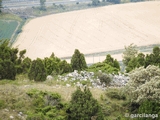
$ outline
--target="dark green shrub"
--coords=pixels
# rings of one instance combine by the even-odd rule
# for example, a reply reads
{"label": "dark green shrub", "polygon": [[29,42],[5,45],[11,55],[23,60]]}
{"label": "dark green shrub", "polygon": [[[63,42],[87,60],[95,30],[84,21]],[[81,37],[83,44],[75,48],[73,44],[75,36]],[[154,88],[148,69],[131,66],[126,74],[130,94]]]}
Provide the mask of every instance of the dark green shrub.
{"label": "dark green shrub", "polygon": [[32,98],[34,98],[33,102],[35,106],[39,107],[48,106],[52,106],[56,105],[60,102],[61,98],[61,96],[60,95],[56,93],[46,92],[40,91],[36,89],[33,89],[27,92],[27,94]]}
{"label": "dark green shrub", "polygon": [[17,48],[13,48],[9,47],[9,41],[7,40],[0,40],[0,79],[9,79],[14,80],[16,75],[16,70],[17,60],[18,62],[17,58],[18,58],[17,56],[18,50]]}
{"label": "dark green shrub", "polygon": [[10,60],[1,60],[0,58],[0,79],[8,79],[15,80],[16,72],[16,68],[14,63]]}
{"label": "dark green shrub", "polygon": [[96,63],[90,66],[89,65],[88,71],[98,72],[100,70],[105,73],[111,73],[118,74],[119,70],[118,68],[117,70],[117,68],[110,65],[104,62],[98,62],[100,63]]}
{"label": "dark green shrub", "polygon": [[160,103],[159,103],[156,101],[151,101],[147,100],[143,102],[140,106],[138,110],[138,113],[141,114],[145,113],[146,114],[152,114],[152,116],[153,118],[150,117],[146,118],[147,117],[138,118],[138,120],[149,120],[154,119],[155,120],[159,120],[160,114]]}
{"label": "dark green shrub", "polygon": [[122,95],[120,94],[116,91],[109,91],[111,92],[107,92],[106,95],[112,99],[122,100],[126,100],[126,97],[123,93]]}
{"label": "dark green shrub", "polygon": [[21,64],[22,69],[23,68],[22,72],[24,73],[28,73],[29,71],[30,65],[31,67],[32,60],[30,58],[26,57],[26,59],[25,57]]}
{"label": "dark green shrub", "polygon": [[94,117],[98,118],[95,120],[104,120],[103,114],[102,113],[101,108],[98,102],[98,101],[93,98],[91,93],[89,89],[85,88],[83,93],[79,87],[72,95],[72,98],[70,102],[70,105],[67,111],[68,115],[68,120],[89,120]]}
{"label": "dark green shrub", "polygon": [[32,113],[34,114],[30,114],[28,115],[26,120],[45,120],[45,118],[43,114],[41,113]]}
{"label": "dark green shrub", "polygon": [[5,101],[4,100],[0,100],[0,109],[4,108],[5,106]]}
{"label": "dark green shrub", "polygon": [[110,54],[109,53],[106,57],[106,59],[102,62],[105,63],[106,63],[111,66],[118,69],[119,70],[120,70],[120,66],[118,61],[116,59],[112,58]]}
{"label": "dark green shrub", "polygon": [[70,64],[68,64],[66,60],[62,60],[64,61],[60,61],[58,65],[59,67],[59,74],[62,74],[67,73],[72,71],[72,68]]}
{"label": "dark green shrub", "polygon": [[110,85],[108,84],[110,83],[112,79],[111,78],[108,74],[100,73],[99,72],[98,78],[99,78],[101,83],[103,84],[104,82],[106,85]]}
{"label": "dark green shrub", "polygon": [[35,89],[33,89],[27,92],[27,94],[32,98],[32,102],[34,110],[34,112],[29,113],[29,118],[28,118],[29,120],[32,119],[38,119],[38,117],[43,116],[44,116],[43,120],[66,120],[64,119],[66,116],[66,112],[65,112],[67,108],[67,104],[61,102],[61,96],[59,94],[50,92],[46,92],[45,90],[45,92]]}
{"label": "dark green shrub", "polygon": [[71,62],[72,70],[83,70],[87,68],[87,66],[84,55],[81,53],[80,53],[78,49],[75,49],[73,56],[72,54]]}
{"label": "dark green shrub", "polygon": [[30,80],[41,81],[42,81],[46,80],[46,76],[47,76],[45,67],[42,60],[39,58],[35,59],[37,60],[33,60],[31,66],[29,70],[28,76]]}
{"label": "dark green shrub", "polygon": [[84,85],[87,85],[91,82],[87,81],[81,81],[81,83],[84,87]]}

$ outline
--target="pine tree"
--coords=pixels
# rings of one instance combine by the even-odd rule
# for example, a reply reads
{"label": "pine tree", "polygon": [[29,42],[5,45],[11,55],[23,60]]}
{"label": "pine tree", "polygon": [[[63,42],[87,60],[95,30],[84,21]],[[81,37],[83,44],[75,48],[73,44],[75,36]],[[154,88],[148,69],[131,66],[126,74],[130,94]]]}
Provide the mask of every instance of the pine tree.
{"label": "pine tree", "polygon": [[157,46],[153,48],[153,61],[154,65],[159,65],[160,63],[160,48]]}
{"label": "pine tree", "polygon": [[44,60],[44,64],[46,69],[47,75],[51,75],[54,70],[56,73],[58,73],[59,69],[58,70],[59,66],[58,68],[59,61],[58,63],[55,58],[51,57],[49,58],[45,58]]}
{"label": "pine tree", "polygon": [[64,60],[59,63],[59,68],[61,72],[60,73],[60,74],[67,73],[72,71],[71,65],[66,62],[68,61]]}
{"label": "pine tree", "polygon": [[31,67],[32,60],[29,58],[28,57],[24,58],[24,59],[21,64],[21,65],[23,69],[23,73],[28,73],[29,71],[30,65]]}
{"label": "pine tree", "polygon": [[17,48],[13,48],[9,47],[9,41],[7,40],[0,40],[0,79],[10,79],[14,80],[16,75],[16,62],[18,57],[17,56],[18,50]]}
{"label": "pine tree", "polygon": [[9,60],[5,59],[5,60],[0,59],[0,79],[9,79],[14,80],[16,75],[16,68],[14,64],[14,63]]}
{"label": "pine tree", "polygon": [[16,63],[17,74],[19,74],[23,73],[24,68],[22,66],[22,62],[25,57],[24,55],[26,52],[26,50],[23,50],[19,52],[19,56],[16,62]]}
{"label": "pine tree", "polygon": [[152,53],[151,54],[147,54],[145,60],[145,67],[147,67],[149,65],[155,65],[160,67],[160,48],[157,46],[156,45],[153,49]]}
{"label": "pine tree", "polygon": [[71,59],[71,65],[73,70],[83,70],[87,68],[87,66],[84,55],[81,53],[80,53],[78,49],[75,49],[74,53]]}
{"label": "pine tree", "polygon": [[33,60],[31,66],[29,70],[28,76],[30,80],[40,81],[44,81],[46,78],[46,74],[47,76],[46,71],[46,70],[42,60],[39,58],[35,59],[37,60]]}
{"label": "pine tree", "polygon": [[71,98],[69,109],[67,110],[68,116],[68,120],[91,120],[92,117],[96,117],[97,119],[95,120],[104,120],[103,114],[102,114],[100,105],[99,104],[97,100],[93,98],[93,97],[89,89],[85,88],[83,92],[79,87],[72,95],[72,100]]}
{"label": "pine tree", "polygon": [[118,69],[119,70],[120,70],[120,66],[117,60],[113,58],[112,58],[110,54],[109,53],[106,57],[106,58],[103,62],[103,63],[107,63],[109,65]]}
{"label": "pine tree", "polygon": [[109,53],[106,57],[107,58],[103,61],[106,63],[112,66],[114,65],[114,60]]}
{"label": "pine tree", "polygon": [[137,63],[136,67],[140,67],[145,65],[145,55],[143,53],[139,53],[137,57],[137,61],[136,59]]}

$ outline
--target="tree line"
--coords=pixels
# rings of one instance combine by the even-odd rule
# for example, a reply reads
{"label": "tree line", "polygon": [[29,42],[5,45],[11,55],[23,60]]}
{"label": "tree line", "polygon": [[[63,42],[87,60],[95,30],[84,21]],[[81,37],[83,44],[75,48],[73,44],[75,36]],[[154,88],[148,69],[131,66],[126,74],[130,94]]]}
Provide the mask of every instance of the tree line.
{"label": "tree line", "polygon": [[[96,63],[88,67],[83,53],[82,53],[77,49],[76,48],[73,55],[72,56],[70,65],[66,60],[62,60],[54,55],[54,53],[52,53],[50,57],[46,57],[43,59],[38,58],[32,61],[29,57],[25,57],[26,50],[19,51],[18,48],[11,48],[9,45],[9,41],[2,41],[1,39],[0,44],[0,79],[9,79],[14,80],[16,76],[16,74],[28,74],[28,78],[31,80],[39,81],[43,81],[45,80],[47,75],[55,75],[62,74],[74,71],[75,70],[81,71],[82,70],[86,70],[96,72],[100,70],[103,72],[107,73],[111,73],[118,74],[120,71],[120,67],[119,63],[116,59],[112,58],[110,54],[106,55],[106,59],[104,61]],[[150,54],[145,55],[142,53],[138,53],[138,50],[137,50],[135,45],[131,44],[130,46],[126,47],[125,46],[125,50],[123,54],[123,62],[126,67],[126,72],[129,72],[133,70],[142,66],[146,67],[145,68],[149,65],[153,65],[158,66],[160,67],[160,48],[157,46],[153,48],[153,52]]]}
{"label": "tree line", "polygon": [[132,44],[127,47],[125,47],[125,51],[123,53],[123,62],[126,67],[126,72],[129,72],[135,69],[136,68],[138,68],[144,66],[145,68],[150,65],[152,65],[159,66],[160,68],[160,48],[157,46],[156,46],[153,48],[152,53],[148,54],[144,55],[146,54],[139,52],[138,54],[138,50],[136,45]]}
{"label": "tree line", "polygon": [[[148,113],[148,114],[152,113],[160,115],[159,101],[160,101],[159,97],[160,79],[160,58],[160,49],[158,46],[154,47],[152,53],[145,55],[143,53],[139,53],[135,45],[131,44],[131,45],[125,48],[123,55],[123,61],[126,66],[126,70],[131,70],[129,75],[130,79],[125,87],[118,91],[121,93],[112,92],[109,96],[115,99],[123,99],[127,98],[129,100],[125,104],[126,109],[131,113]],[[86,64],[84,54],[77,49],[74,52],[71,59],[71,64],[67,63],[65,60],[61,60],[52,53],[50,57],[47,57],[43,59],[37,58],[36,60],[32,60],[25,56],[26,50],[19,51],[17,48],[12,48],[8,45],[9,41],[3,41],[3,43],[1,39],[0,44],[0,79],[9,79],[14,80],[17,74],[27,74],[30,80],[40,81],[44,81],[47,75],[54,74],[63,74],[75,70],[95,70],[95,72],[98,70],[102,70],[102,73],[117,73],[120,71],[120,67],[118,61],[110,56],[112,55],[107,55],[105,60],[101,62],[93,64],[89,68]],[[65,116],[56,116],[64,119],[73,120],[79,120],[83,119],[90,120],[104,120],[104,114],[102,110],[103,106],[99,104],[97,100],[93,98],[92,94],[88,88],[83,89],[82,91],[79,87],[72,95],[70,103],[66,106],[58,102],[55,102],[55,98],[58,100],[60,99],[54,96],[58,96],[56,95],[40,92],[41,96],[37,95],[37,91],[28,93],[36,102],[36,108],[38,107],[33,114],[29,115],[27,119],[29,120],[34,118],[35,120],[38,115],[40,120],[47,115],[51,118],[53,117],[53,112],[49,113],[48,111],[56,110],[65,110]],[[108,77],[103,74],[101,76],[101,82],[105,82]],[[49,99],[47,107],[43,99],[46,99],[47,94]],[[50,103],[57,103],[52,106]],[[39,112],[44,114],[38,114]],[[133,68],[129,66],[134,66]]]}
{"label": "tree line", "polygon": [[26,52],[26,50],[19,51],[18,48],[11,48],[9,45],[9,41],[4,41],[3,43],[1,39],[0,44],[0,79],[9,79],[14,80],[16,76],[16,74],[28,74],[29,79],[32,80],[39,81],[43,81],[45,80],[47,75],[56,74],[62,74],[70,72],[74,70],[83,70],[87,68],[86,62],[83,54],[79,52],[80,51],[76,49],[73,55],[71,60],[71,64],[67,63],[67,61],[65,60],[61,60],[52,53],[50,57],[47,57],[43,59],[37,58],[36,60],[32,60],[29,58],[24,56]]}

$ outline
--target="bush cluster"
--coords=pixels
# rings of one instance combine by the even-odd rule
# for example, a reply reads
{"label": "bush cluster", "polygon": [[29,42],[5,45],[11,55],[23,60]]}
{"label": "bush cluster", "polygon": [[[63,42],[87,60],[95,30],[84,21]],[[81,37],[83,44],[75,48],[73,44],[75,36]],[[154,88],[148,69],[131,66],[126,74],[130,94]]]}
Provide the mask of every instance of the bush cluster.
{"label": "bush cluster", "polygon": [[145,68],[150,65],[152,65],[159,66],[160,68],[160,48],[157,46],[154,47],[151,54],[144,55],[143,53],[138,53],[138,50],[136,49],[136,45],[135,47],[132,43],[130,46],[126,47],[125,48],[125,52],[123,54],[123,62],[126,66],[126,72],[129,72],[136,68],[138,68],[142,66],[146,67]]}
{"label": "bush cluster", "polygon": [[50,92],[45,92],[35,89],[33,89],[27,92],[28,96],[32,99],[33,109],[34,107],[34,112],[32,111],[28,111],[28,115],[27,120],[31,120],[35,119],[42,120],[54,120],[52,119],[59,120],[65,120],[66,115],[67,116],[66,112],[65,112],[67,108],[67,104],[62,102],[61,100],[61,96],[59,94]]}
{"label": "bush cluster", "polygon": [[108,86],[112,80],[111,78],[112,77],[107,74],[103,73],[99,73],[98,75],[98,79],[99,77],[100,81],[103,85],[104,82],[106,86],[107,85]]}
{"label": "bush cluster", "polygon": [[72,95],[72,99],[71,99],[69,107],[67,111],[68,115],[68,120],[89,120],[95,118],[97,120],[104,120],[104,117],[102,113],[101,108],[97,100],[93,98],[91,93],[89,89],[85,88],[83,92],[79,87]]}
{"label": "bush cluster", "polygon": [[102,62],[96,63],[90,66],[89,66],[88,70],[91,71],[98,72],[100,70],[105,73],[113,73],[118,74],[119,70],[120,72],[120,67],[119,62],[115,59],[112,58],[111,55],[108,54],[106,57],[106,59]]}

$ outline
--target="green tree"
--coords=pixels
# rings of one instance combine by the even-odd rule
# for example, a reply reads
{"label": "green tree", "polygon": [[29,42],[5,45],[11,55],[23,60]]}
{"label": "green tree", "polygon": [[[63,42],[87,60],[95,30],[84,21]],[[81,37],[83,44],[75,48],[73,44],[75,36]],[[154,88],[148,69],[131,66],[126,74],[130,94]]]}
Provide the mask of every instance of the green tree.
{"label": "green tree", "polygon": [[58,64],[60,63],[58,62],[53,58],[51,57],[49,58],[45,58],[44,60],[44,64],[46,69],[47,75],[51,75],[53,71],[57,73],[58,73],[59,69]]}
{"label": "green tree", "polygon": [[155,65],[160,67],[160,48],[157,46],[156,45],[153,49],[152,53],[151,54],[147,54],[145,60],[145,67],[147,67],[149,65]]}
{"label": "green tree", "polygon": [[126,65],[127,66],[129,62],[132,58],[136,57],[137,53],[138,53],[137,46],[133,44],[130,44],[127,48],[125,45],[125,51],[123,53],[123,60],[122,60],[125,66]]}
{"label": "green tree", "polygon": [[66,60],[64,60],[59,63],[60,74],[67,73],[72,71],[72,68],[70,64],[68,64]]}
{"label": "green tree", "polygon": [[52,53],[50,57],[51,58],[46,58],[44,59],[44,63],[47,73],[47,75],[50,75],[54,73],[55,74],[61,74],[69,72],[73,71],[72,70],[71,65],[67,63],[68,62],[64,60],[62,61],[53,54],[55,53]]}
{"label": "green tree", "polygon": [[90,120],[94,118],[96,118],[96,120],[104,120],[103,114],[102,114],[100,105],[99,104],[97,100],[93,98],[93,97],[89,89],[85,88],[83,92],[79,87],[72,95],[72,97],[70,103],[69,109],[67,110],[68,116],[68,120]]}
{"label": "green tree", "polygon": [[52,53],[50,57],[51,58],[55,59],[53,60],[59,63],[61,61],[58,57],[57,58],[53,52]]}
{"label": "green tree", "polygon": [[137,57],[133,57],[129,62],[126,68],[126,72],[129,72],[136,68],[138,68],[145,65],[145,55],[143,53],[139,53]]}
{"label": "green tree", "polygon": [[115,59],[114,61],[114,57],[113,59],[109,53],[106,57],[106,58],[103,62],[108,64],[109,65],[116,68],[120,70],[120,66],[117,60]]}
{"label": "green tree", "polygon": [[153,54],[147,54],[145,60],[145,67],[147,67],[147,66],[152,64],[153,62]]}
{"label": "green tree", "polygon": [[29,58],[28,57],[24,58],[24,59],[21,64],[21,65],[23,69],[23,73],[28,73],[29,71],[30,65],[31,67],[32,60]]}
{"label": "green tree", "polygon": [[10,79],[14,80],[16,75],[16,62],[18,57],[17,56],[18,50],[17,48],[13,48],[9,47],[9,41],[7,40],[0,40],[0,79]]}
{"label": "green tree", "polygon": [[139,53],[137,57],[137,65],[135,66],[140,67],[145,65],[145,55],[143,53]]}
{"label": "green tree", "polygon": [[157,46],[156,45],[153,49],[153,61],[154,65],[160,65],[160,48]]}
{"label": "green tree", "polygon": [[19,56],[16,62],[16,66],[17,72],[18,74],[23,73],[23,69],[24,69],[22,66],[22,62],[25,57],[24,55],[26,52],[26,50],[23,50],[19,52]]}
{"label": "green tree", "polygon": [[28,76],[30,80],[40,81],[44,81],[46,78],[46,74],[47,76],[46,71],[46,70],[42,60],[39,58],[35,59],[37,60],[33,60],[31,66],[29,70]]}
{"label": "green tree", "polygon": [[133,58],[129,61],[127,66],[125,70],[126,70],[127,73],[131,71],[136,68],[137,64],[137,58],[135,58],[137,57]]}
{"label": "green tree", "polygon": [[40,0],[40,6],[41,4],[40,9],[41,10],[46,10],[45,4],[46,0]]}
{"label": "green tree", "polygon": [[103,61],[106,63],[112,66],[113,66],[114,59],[112,58],[110,54],[109,54],[105,57],[107,58]]}
{"label": "green tree", "polygon": [[12,61],[8,60],[5,59],[5,60],[0,59],[0,79],[9,79],[14,80],[16,75],[16,69],[14,63]]}
{"label": "green tree", "polygon": [[73,70],[83,70],[87,68],[87,66],[84,55],[81,53],[80,53],[78,49],[75,49],[74,54],[72,56],[71,61],[71,65]]}

